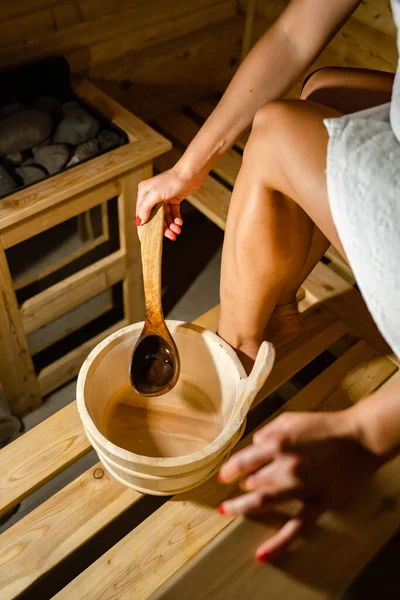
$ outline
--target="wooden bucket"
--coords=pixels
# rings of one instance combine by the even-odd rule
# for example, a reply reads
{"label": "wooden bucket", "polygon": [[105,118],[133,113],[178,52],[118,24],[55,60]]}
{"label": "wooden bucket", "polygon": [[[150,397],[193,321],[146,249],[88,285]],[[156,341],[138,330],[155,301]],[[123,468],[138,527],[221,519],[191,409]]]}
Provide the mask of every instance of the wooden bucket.
{"label": "wooden bucket", "polygon": [[[273,364],[274,350],[270,344],[263,344],[251,375],[247,377],[242,365],[232,348],[216,335],[195,325],[169,320],[167,324],[176,343],[181,357],[181,377],[175,388],[166,395],[154,398],[145,398],[136,394],[129,386],[128,366],[131,353],[143,327],[143,323],[128,326],[109,336],[92,351],[82,366],[77,382],[77,404],[86,434],[106,469],[119,481],[142,492],[158,495],[168,495],[182,492],[197,486],[215,473],[242,435],[249,407],[268,376]],[[124,390],[123,401],[117,405],[111,404],[115,391]]]}

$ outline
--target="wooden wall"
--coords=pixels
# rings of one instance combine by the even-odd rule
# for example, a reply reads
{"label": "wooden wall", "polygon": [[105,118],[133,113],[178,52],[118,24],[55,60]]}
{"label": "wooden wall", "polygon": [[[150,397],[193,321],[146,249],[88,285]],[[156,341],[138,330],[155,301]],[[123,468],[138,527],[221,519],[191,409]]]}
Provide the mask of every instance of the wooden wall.
{"label": "wooden wall", "polygon": [[74,72],[88,74],[92,80],[125,104],[144,115],[159,111],[162,103],[173,104],[182,96],[192,97],[224,84],[233,73],[239,59],[243,20],[237,0],[188,0],[181,2],[174,0],[19,0],[0,3],[0,69],[54,54],[63,54],[69,61]]}
{"label": "wooden wall", "polygon": [[[147,119],[217,89],[223,89],[233,74],[239,62],[246,0],[189,0],[178,2],[174,0],[19,0],[0,3],[0,69],[59,52],[67,57],[74,72],[87,75],[99,86],[133,111]],[[328,65],[362,66],[392,71],[396,68],[397,58],[394,40],[395,30],[390,11],[389,0],[365,0],[331,43],[313,68]],[[254,30],[254,39],[260,36],[285,8],[289,0],[257,0],[257,12]]]}

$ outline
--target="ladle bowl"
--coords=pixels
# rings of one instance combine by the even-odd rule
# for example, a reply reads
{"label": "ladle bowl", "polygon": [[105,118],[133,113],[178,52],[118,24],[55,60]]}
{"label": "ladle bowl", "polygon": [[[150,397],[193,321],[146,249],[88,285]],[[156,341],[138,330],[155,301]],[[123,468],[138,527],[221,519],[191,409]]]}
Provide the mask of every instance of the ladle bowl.
{"label": "ladle bowl", "polygon": [[[181,375],[175,389],[160,397],[143,397],[133,391],[130,385],[126,368],[132,348],[139,338],[144,323],[128,326],[109,336],[92,351],[82,366],[77,382],[77,406],[87,435],[105,468],[119,481],[141,492],[157,495],[173,494],[185,491],[198,485],[214,474],[239,440],[245,427],[247,413],[258,392],[265,382],[273,365],[274,347],[266,342],[261,347],[252,373],[247,377],[243,367],[234,350],[215,334],[194,325],[175,321],[167,321],[167,325],[177,346],[181,359]],[[114,413],[110,412],[110,399],[125,385],[129,391],[129,399]]]}

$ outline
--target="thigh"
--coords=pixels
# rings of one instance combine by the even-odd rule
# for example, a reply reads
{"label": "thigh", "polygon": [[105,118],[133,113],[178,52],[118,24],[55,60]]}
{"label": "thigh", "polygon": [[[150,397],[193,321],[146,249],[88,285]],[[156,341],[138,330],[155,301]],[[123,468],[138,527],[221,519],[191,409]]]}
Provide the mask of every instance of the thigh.
{"label": "thigh", "polygon": [[265,184],[291,198],[303,209],[327,238],[344,257],[344,252],[334,224],[329,205],[326,176],[327,149],[329,137],[323,122],[324,118],[341,116],[338,112],[327,107],[307,101],[279,101],[266,105],[257,115],[254,122],[248,150],[246,148],[247,159],[252,160],[249,154],[254,152],[253,161],[264,152]]}
{"label": "thigh", "polygon": [[394,74],[387,72],[366,69],[339,67],[327,67],[318,70],[311,74],[305,81],[301,95],[301,99],[307,99],[333,108],[343,113],[347,114],[390,102],[394,80]]}

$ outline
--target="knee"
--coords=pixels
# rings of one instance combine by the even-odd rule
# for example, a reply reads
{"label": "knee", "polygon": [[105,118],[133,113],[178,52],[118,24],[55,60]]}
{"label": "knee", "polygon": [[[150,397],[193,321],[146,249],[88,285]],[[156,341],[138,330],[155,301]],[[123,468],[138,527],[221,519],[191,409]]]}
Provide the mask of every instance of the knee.
{"label": "knee", "polygon": [[[293,103],[300,101],[283,101],[274,101],[267,104],[258,109],[253,121],[250,137],[245,149],[243,157],[244,163],[248,158],[253,163],[255,156],[262,156],[265,169],[265,157],[269,155],[269,162],[274,162],[282,146],[281,142],[285,137],[285,132],[293,125],[294,109]],[[261,147],[262,153],[259,152]]]}
{"label": "knee", "polygon": [[312,99],[313,94],[321,90],[331,87],[332,83],[332,80],[336,78],[337,74],[337,68],[333,67],[325,67],[317,70],[310,74],[306,79],[304,83],[300,97],[303,100]]}
{"label": "knee", "polygon": [[252,133],[261,130],[265,133],[272,133],[281,126],[283,125],[287,118],[289,111],[289,101],[282,100],[280,101],[275,101],[267,103],[258,109],[253,120],[252,129]]}

